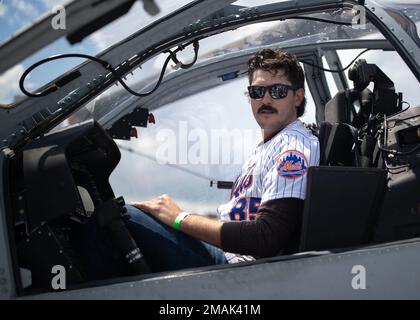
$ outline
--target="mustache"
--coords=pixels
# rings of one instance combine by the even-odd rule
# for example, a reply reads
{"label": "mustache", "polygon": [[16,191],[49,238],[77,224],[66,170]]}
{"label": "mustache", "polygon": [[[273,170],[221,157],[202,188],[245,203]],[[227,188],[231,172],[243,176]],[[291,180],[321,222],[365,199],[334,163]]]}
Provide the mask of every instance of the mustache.
{"label": "mustache", "polygon": [[263,111],[269,111],[277,113],[277,110],[271,106],[269,105],[264,105],[266,104],[262,105],[258,110],[258,114],[259,113]]}

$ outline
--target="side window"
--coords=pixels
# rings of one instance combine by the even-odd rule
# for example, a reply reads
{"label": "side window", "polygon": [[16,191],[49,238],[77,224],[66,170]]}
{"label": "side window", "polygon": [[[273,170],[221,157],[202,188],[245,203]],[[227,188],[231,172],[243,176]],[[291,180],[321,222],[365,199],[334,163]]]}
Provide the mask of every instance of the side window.
{"label": "side window", "polygon": [[304,115],[300,118],[304,123],[316,123],[316,119],[315,114],[316,109],[314,101],[310,91],[305,80],[305,88],[306,106]]}
{"label": "side window", "polygon": [[[116,195],[124,195],[126,201],[146,200],[166,193],[181,205],[183,209],[201,213],[215,214],[217,206],[229,201],[230,190],[215,188],[215,181],[234,181],[244,162],[261,140],[261,131],[253,116],[247,93],[248,79],[244,78],[231,80],[215,88],[177,100],[152,112],[157,124],[149,124],[147,128],[138,128],[138,138],[130,141],[117,141],[122,154],[121,161],[111,176],[110,181]],[[315,108],[310,92],[306,88],[307,105],[305,113],[301,119],[305,122],[315,122]]]}
{"label": "side window", "polygon": [[[138,128],[138,139],[117,142],[121,147],[122,159],[110,179],[116,193],[124,195],[127,201],[138,200],[146,200],[165,193],[169,195],[186,210],[202,213],[215,214],[219,205],[229,201],[230,189],[218,189],[213,182],[220,181],[233,181],[245,160],[261,138],[260,130],[253,117],[246,93],[247,78],[227,81],[221,86],[192,95],[163,106],[156,110],[151,111],[155,118],[156,124],[149,124],[147,128]],[[127,147],[132,148],[131,152],[126,151]]]}

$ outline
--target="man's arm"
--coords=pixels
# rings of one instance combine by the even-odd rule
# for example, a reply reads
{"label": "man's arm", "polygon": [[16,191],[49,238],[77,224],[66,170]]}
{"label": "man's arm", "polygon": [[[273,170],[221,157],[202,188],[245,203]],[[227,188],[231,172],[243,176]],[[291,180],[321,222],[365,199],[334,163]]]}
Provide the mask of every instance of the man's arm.
{"label": "man's arm", "polygon": [[284,250],[288,251],[293,250],[299,238],[303,207],[303,200],[295,198],[282,198],[268,201],[260,205],[256,221],[227,222],[196,215],[189,215],[181,223],[180,230],[195,238],[197,238],[220,248],[228,252],[265,257],[273,256]]}
{"label": "man's arm", "polygon": [[295,198],[282,198],[268,201],[260,205],[256,220],[252,221],[232,222],[228,222],[222,225],[221,232],[221,239],[222,249],[225,251],[261,257],[268,257],[276,255],[283,251],[289,252],[294,250],[299,239],[303,213],[303,200]]}
{"label": "man's arm", "polygon": [[[181,231],[197,239],[201,240],[218,247],[221,247],[221,229],[224,221],[192,214],[185,217],[180,226],[180,231]],[[150,214],[165,224],[171,227],[173,222],[181,211],[181,210],[171,198],[165,194],[149,201],[137,202],[133,202],[130,204]]]}
{"label": "man's arm", "polygon": [[187,216],[182,222],[180,226],[180,230],[185,233],[197,239],[204,241],[217,247],[221,248],[221,233],[222,227],[226,222],[221,220],[213,219],[206,217],[192,214]]}
{"label": "man's arm", "polygon": [[[302,217],[303,200],[292,198],[287,198],[283,199],[277,199],[268,201],[260,205],[256,221],[228,222],[212,219],[197,215],[189,215],[182,222],[180,226],[180,230],[195,238],[206,242],[223,249],[225,251],[259,256],[264,257],[276,255],[280,251],[289,248],[294,240],[296,235],[299,231]],[[132,202],[133,205],[149,213],[167,225],[171,226],[176,217],[181,211],[179,207],[167,196],[162,196],[147,202]]]}

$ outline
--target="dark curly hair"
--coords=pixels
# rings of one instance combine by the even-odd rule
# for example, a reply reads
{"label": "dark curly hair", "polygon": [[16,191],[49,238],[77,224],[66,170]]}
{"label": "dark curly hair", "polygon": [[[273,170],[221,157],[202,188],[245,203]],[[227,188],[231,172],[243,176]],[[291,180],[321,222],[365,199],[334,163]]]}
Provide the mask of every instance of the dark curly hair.
{"label": "dark curly hair", "polygon": [[[277,48],[271,49],[267,48],[255,53],[254,56],[249,59],[248,64],[248,69],[249,83],[252,83],[254,72],[259,69],[270,72],[275,76],[279,70],[284,71],[284,74],[291,83],[294,89],[304,88],[304,72],[298,61],[297,57],[294,55]],[[304,98],[301,104],[297,108],[297,118],[304,114],[306,103],[306,98]]]}

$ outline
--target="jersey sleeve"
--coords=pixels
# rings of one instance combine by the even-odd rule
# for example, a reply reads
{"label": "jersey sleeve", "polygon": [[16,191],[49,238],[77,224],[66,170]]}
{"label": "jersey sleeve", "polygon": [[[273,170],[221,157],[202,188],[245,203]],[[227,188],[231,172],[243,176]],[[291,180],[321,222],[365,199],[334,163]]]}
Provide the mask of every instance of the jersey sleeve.
{"label": "jersey sleeve", "polygon": [[261,204],[273,199],[292,198],[305,199],[306,191],[307,173],[309,166],[319,165],[319,143],[317,139],[310,139],[300,135],[286,134],[280,137],[274,144],[272,148],[268,149],[264,161],[266,162],[262,185],[262,193]]}

